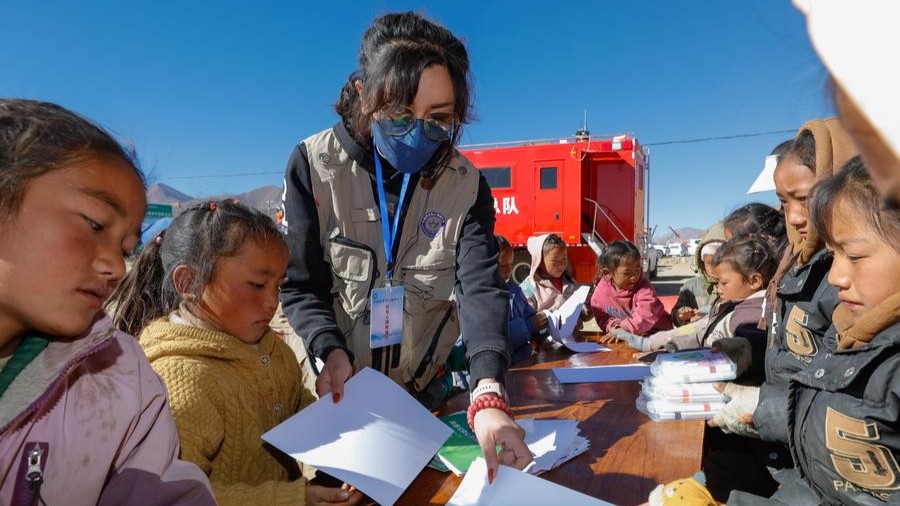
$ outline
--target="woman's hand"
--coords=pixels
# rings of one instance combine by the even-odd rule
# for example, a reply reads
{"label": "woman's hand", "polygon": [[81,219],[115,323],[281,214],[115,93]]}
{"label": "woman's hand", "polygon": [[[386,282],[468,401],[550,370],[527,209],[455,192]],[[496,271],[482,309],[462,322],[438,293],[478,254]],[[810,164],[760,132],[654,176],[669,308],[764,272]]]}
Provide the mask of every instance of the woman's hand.
{"label": "woman's hand", "polygon": [[[492,483],[500,463],[522,470],[533,460],[533,455],[524,441],[525,431],[501,409],[485,408],[477,412],[474,419],[475,433],[484,455],[488,472],[489,483]],[[502,448],[497,452],[498,445]]]}
{"label": "woman's hand", "polygon": [[315,387],[319,397],[332,393],[334,403],[338,403],[343,395],[344,384],[353,373],[352,365],[348,355],[344,350],[338,348],[331,351],[328,355],[324,365],[316,381]]}
{"label": "woman's hand", "polygon": [[339,488],[322,486],[320,485],[307,484],[305,496],[307,506],[326,506],[353,506],[360,502],[363,497],[362,493],[345,483]]}

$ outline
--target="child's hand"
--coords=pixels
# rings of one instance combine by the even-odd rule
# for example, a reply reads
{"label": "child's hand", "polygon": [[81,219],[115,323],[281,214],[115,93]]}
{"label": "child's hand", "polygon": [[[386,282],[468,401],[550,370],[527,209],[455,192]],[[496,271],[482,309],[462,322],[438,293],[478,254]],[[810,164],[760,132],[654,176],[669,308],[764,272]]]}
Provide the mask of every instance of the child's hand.
{"label": "child's hand", "polygon": [[717,413],[715,417],[707,422],[709,426],[719,427],[726,433],[735,433],[749,437],[759,438],[758,432],[753,424],[752,417],[759,402],[760,387],[743,386],[732,383],[718,383],[715,388],[729,397],[730,399],[723,409]]}
{"label": "child's hand", "polygon": [[682,322],[687,322],[691,321],[698,316],[698,310],[694,308],[687,307],[683,307],[678,310],[677,315],[678,320]]}
{"label": "child's hand", "polygon": [[546,314],[542,312],[538,312],[532,317],[531,322],[532,327],[539,331],[546,329],[548,324],[548,320]]}
{"label": "child's hand", "polygon": [[320,485],[307,484],[306,491],[306,504],[310,506],[324,505],[335,506],[351,506],[360,502],[363,497],[362,493],[345,483],[339,488],[322,486]]}

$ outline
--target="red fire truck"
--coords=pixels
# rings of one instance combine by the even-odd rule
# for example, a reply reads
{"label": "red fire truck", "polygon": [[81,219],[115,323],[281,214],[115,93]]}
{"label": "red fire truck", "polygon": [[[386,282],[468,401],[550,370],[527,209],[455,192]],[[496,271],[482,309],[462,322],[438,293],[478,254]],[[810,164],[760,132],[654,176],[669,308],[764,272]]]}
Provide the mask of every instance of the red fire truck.
{"label": "red fire truck", "polygon": [[548,233],[558,234],[569,246],[569,261],[575,277],[579,282],[593,282],[596,272],[596,257],[607,243],[617,240],[633,241],[642,250],[646,270],[651,277],[655,276],[657,253],[647,242],[645,188],[649,162],[644,149],[633,135],[593,136],[585,130],[579,130],[574,137],[531,141],[463,146],[460,151],[481,171],[491,186],[497,215],[496,233],[504,235],[516,248],[513,275],[516,280],[522,281],[529,273],[530,257],[525,249],[528,237]]}

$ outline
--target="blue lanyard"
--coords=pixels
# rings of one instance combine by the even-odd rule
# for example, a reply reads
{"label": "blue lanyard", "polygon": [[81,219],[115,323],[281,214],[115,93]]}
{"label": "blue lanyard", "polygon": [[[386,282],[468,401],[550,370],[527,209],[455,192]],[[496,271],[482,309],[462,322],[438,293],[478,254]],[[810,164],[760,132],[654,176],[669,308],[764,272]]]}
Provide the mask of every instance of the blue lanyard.
{"label": "blue lanyard", "polygon": [[376,148],[374,154],[376,174],[376,183],[379,199],[380,217],[385,248],[385,257],[387,269],[386,277],[388,280],[392,279],[393,265],[393,246],[398,234],[398,228],[402,209],[410,178],[410,174],[404,175],[398,203],[394,215],[392,224],[388,224],[390,220],[388,212],[383,180],[383,173],[382,164]]}

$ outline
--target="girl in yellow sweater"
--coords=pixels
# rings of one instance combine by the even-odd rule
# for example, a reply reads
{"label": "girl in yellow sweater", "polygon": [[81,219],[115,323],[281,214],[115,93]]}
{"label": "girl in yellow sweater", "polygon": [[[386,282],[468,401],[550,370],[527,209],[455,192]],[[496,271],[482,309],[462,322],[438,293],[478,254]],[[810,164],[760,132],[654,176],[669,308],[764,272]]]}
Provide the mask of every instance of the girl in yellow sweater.
{"label": "girl in yellow sweater", "polygon": [[288,264],[288,248],[271,218],[233,201],[216,201],[195,205],[176,217],[167,231],[149,242],[111,300],[118,328],[138,336],[154,370],[164,379],[169,391],[169,400],[181,440],[181,457],[197,464],[209,477],[215,497],[221,505],[272,504],[355,504],[362,498],[358,491],[309,485],[299,474],[298,463],[263,442],[260,436],[298,411],[313,399],[302,385],[300,368],[293,352],[268,326],[278,306],[278,292]]}

